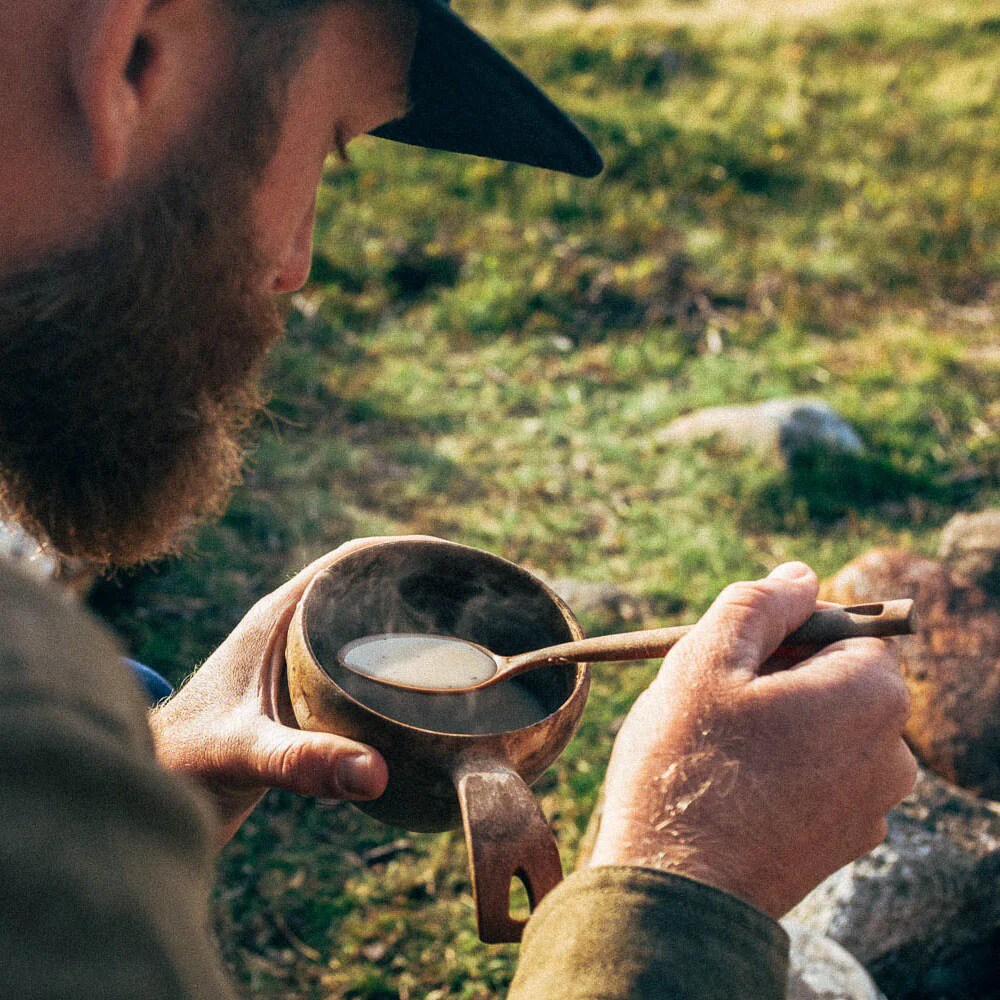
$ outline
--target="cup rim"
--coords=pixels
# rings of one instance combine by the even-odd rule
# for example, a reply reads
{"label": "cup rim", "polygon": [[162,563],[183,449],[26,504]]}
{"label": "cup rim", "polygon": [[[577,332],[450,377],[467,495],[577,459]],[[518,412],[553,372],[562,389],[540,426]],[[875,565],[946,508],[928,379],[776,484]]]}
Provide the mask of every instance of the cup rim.
{"label": "cup rim", "polygon": [[533,573],[518,564],[485,550],[444,539],[407,535],[378,540],[344,553],[343,558],[334,561],[311,580],[300,599],[296,617],[300,618],[301,638],[312,661],[336,689],[338,694],[354,705],[384,721],[411,731],[427,734],[436,737],[450,737],[463,741],[482,741],[517,733],[526,733],[543,724],[567,708],[578,697],[581,690],[589,684],[590,666],[587,662],[575,664],[573,686],[560,704],[537,721],[527,726],[490,733],[447,733],[406,723],[378,711],[345,690],[332,676],[313,649],[307,618],[309,603],[314,588],[322,577],[332,572],[341,561],[371,549],[405,546],[449,547],[462,550],[497,561],[532,582],[554,603],[567,625],[574,639],[585,638],[583,630],[569,606],[550,586]]}

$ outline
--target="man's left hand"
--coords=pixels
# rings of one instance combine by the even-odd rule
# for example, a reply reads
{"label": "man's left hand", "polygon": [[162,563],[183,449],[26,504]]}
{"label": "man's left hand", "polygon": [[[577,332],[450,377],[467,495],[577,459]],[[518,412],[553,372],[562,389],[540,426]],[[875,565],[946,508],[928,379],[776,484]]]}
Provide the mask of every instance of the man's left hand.
{"label": "man's left hand", "polygon": [[229,840],[269,787],[322,798],[368,800],[378,797],[385,788],[388,773],[382,757],[370,747],[334,734],[306,732],[296,728],[285,684],[284,656],[287,630],[299,600],[313,578],[348,551],[372,544],[381,539],[361,539],[349,542],[311,564],[282,587],[258,602],[219,648],[173,697],[151,711],[150,720],[158,761],[166,770],[192,779],[209,794],[219,818],[219,847]]}

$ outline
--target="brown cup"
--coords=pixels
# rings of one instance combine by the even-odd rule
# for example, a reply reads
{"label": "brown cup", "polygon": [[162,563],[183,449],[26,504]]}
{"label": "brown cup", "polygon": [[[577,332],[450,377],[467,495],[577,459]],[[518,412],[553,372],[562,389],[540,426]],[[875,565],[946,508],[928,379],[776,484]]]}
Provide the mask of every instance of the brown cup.
{"label": "brown cup", "polygon": [[374,633],[409,632],[448,635],[470,640],[500,654],[510,655],[583,637],[580,626],[562,600],[531,573],[495,555],[442,540],[403,537],[348,551],[314,579],[301,599],[290,627],[286,655],[289,691],[296,720],[303,729],[335,732],[375,747],[386,759],[389,777],[386,791],[377,800],[355,804],[378,820],[414,831],[441,831],[464,825],[480,939],[492,943],[519,941],[525,924],[509,913],[510,886],[515,876],[524,883],[532,910],[563,876],[552,830],[528,788],[562,752],[579,723],[590,685],[587,664],[554,666],[536,670],[518,680],[549,712],[534,724],[503,732],[482,732],[503,697],[503,685],[471,695],[394,692],[341,666],[336,653],[349,641]]}

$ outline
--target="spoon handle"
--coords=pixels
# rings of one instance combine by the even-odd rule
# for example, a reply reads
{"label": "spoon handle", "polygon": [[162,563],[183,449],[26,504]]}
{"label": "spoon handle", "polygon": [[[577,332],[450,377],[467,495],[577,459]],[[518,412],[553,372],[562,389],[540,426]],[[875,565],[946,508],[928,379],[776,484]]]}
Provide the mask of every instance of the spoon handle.
{"label": "spoon handle", "polygon": [[[500,674],[506,679],[529,670],[548,665],[585,662],[613,662],[647,659],[664,655],[695,626],[687,625],[600,636],[566,643],[511,657]],[[917,629],[912,600],[902,599],[863,605],[817,609],[800,627],[785,638],[780,648],[819,648],[844,639],[862,637],[882,637],[911,634]]]}

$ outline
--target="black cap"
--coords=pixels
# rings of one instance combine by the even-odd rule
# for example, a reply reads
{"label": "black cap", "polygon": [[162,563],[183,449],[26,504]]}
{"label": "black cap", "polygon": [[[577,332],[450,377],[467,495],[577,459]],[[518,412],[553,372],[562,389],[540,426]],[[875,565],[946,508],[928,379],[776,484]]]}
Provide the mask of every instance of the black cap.
{"label": "black cap", "polygon": [[409,111],[401,118],[373,131],[373,135],[417,146],[469,154],[526,164],[585,177],[596,176],[604,165],[592,142],[535,84],[452,11],[445,0],[413,0],[421,15],[409,77]]}

